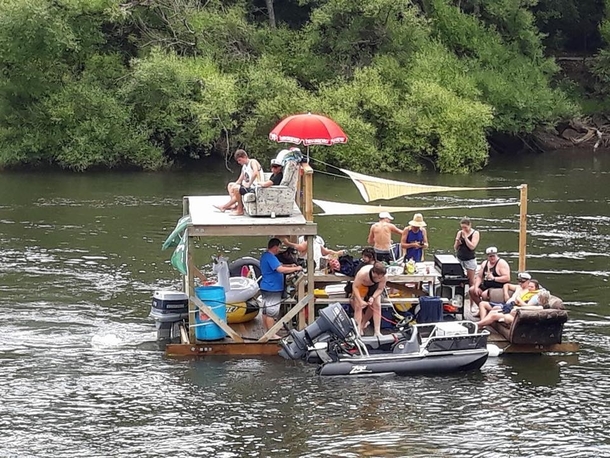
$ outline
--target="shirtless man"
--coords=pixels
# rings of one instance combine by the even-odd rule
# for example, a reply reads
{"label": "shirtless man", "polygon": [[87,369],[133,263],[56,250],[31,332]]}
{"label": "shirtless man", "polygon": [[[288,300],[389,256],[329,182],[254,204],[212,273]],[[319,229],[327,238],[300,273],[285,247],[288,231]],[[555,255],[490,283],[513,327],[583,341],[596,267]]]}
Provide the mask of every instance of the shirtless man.
{"label": "shirtless man", "polygon": [[486,250],[487,259],[481,263],[480,267],[475,276],[474,286],[469,289],[470,298],[473,304],[479,305],[482,300],[489,301],[489,293],[487,290],[493,288],[503,288],[503,285],[510,282],[510,267],[506,261],[498,256],[496,247],[488,247]]}
{"label": "shirtless man", "polygon": [[[351,305],[354,311],[354,319],[359,329],[360,334],[363,334],[365,325],[372,317],[374,326],[374,336],[381,336],[381,297],[385,289],[387,281],[387,273],[385,265],[380,262],[375,262],[374,264],[365,266],[359,270],[354,279],[351,300]],[[363,311],[366,307],[366,311],[363,318]]]}
{"label": "shirtless man", "polygon": [[372,245],[375,251],[378,261],[389,263],[393,260],[391,255],[392,237],[392,232],[401,235],[402,237],[403,231],[397,228],[391,221],[394,219],[389,212],[381,212],[379,215],[379,221],[371,226],[367,241],[369,245]]}

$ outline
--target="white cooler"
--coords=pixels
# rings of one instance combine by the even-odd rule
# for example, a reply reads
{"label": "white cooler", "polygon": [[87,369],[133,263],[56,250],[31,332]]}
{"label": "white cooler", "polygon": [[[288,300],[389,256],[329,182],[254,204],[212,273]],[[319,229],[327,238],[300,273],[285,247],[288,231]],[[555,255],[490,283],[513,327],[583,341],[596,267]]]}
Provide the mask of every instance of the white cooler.
{"label": "white cooler", "polygon": [[468,329],[464,326],[458,323],[448,322],[437,323],[436,328],[437,328],[436,333],[437,336],[443,336],[447,337],[451,336],[468,335]]}

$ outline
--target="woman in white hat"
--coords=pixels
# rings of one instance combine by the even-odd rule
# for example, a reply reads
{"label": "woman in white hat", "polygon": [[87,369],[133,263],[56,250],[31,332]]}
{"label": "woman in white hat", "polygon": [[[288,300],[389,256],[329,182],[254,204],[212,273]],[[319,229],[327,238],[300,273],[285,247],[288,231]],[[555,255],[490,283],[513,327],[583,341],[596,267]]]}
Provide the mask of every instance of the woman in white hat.
{"label": "woman in white hat", "polygon": [[416,262],[422,262],[424,257],[423,254],[424,249],[429,247],[427,233],[425,227],[427,226],[421,213],[416,213],[403,232],[401,239],[401,248],[406,251],[404,261],[407,262],[412,259]]}

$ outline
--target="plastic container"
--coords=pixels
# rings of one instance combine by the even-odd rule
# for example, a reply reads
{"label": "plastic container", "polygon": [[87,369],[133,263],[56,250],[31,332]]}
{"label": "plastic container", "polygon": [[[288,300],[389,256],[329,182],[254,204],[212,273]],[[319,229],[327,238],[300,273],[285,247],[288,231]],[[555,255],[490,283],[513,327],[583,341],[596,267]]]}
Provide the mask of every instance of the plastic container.
{"label": "plastic container", "polygon": [[443,336],[450,337],[448,336],[468,335],[468,329],[464,326],[458,323],[444,322],[442,323],[438,323],[436,333],[437,336]]}
{"label": "plastic container", "polygon": [[[226,302],[225,291],[222,286],[201,286],[195,288],[196,296],[206,305],[212,309],[219,318],[226,322]],[[196,321],[195,333],[196,339],[204,341],[211,340],[218,340],[226,337],[226,333],[203,312],[199,309],[195,315],[195,323]]]}

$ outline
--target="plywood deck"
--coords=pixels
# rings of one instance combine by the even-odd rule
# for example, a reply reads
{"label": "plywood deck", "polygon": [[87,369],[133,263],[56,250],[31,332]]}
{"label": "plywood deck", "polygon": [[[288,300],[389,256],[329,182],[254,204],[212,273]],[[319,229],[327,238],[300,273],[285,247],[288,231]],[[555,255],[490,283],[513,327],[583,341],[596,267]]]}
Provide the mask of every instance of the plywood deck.
{"label": "plywood deck", "polygon": [[247,215],[239,216],[234,216],[229,212],[220,212],[213,205],[222,205],[228,201],[228,195],[217,195],[213,196],[185,196],[185,208],[191,216],[192,225],[189,229],[189,236],[255,236],[294,235],[317,235],[317,225],[313,222],[307,222],[297,205],[295,203],[293,215],[285,217],[252,217]]}

